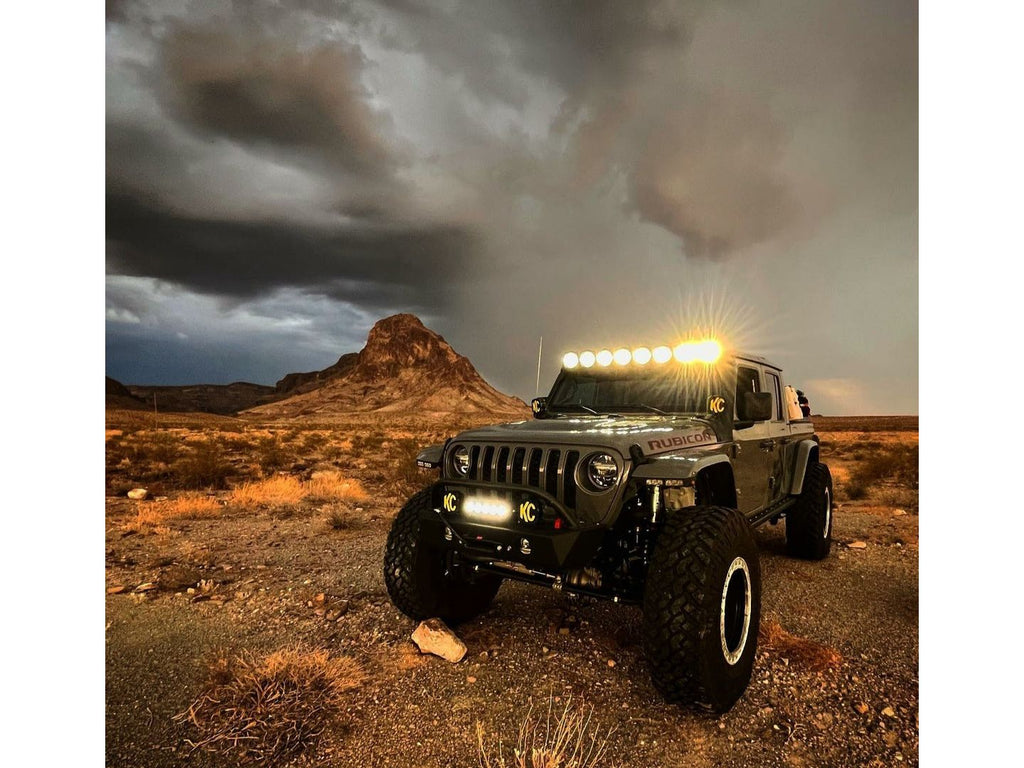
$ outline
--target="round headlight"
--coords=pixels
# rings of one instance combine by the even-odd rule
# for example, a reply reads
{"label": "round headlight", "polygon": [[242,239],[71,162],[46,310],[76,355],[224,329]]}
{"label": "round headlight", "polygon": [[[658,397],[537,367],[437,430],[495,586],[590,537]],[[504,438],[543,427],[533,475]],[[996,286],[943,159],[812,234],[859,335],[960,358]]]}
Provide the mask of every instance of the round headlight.
{"label": "round headlight", "polygon": [[452,466],[457,474],[464,477],[467,476],[470,468],[470,454],[468,449],[464,446],[457,446],[452,453]]}
{"label": "round headlight", "polygon": [[586,466],[587,478],[595,489],[603,491],[611,488],[616,483],[618,472],[618,467],[613,457],[607,454],[602,453],[591,456],[587,461]]}

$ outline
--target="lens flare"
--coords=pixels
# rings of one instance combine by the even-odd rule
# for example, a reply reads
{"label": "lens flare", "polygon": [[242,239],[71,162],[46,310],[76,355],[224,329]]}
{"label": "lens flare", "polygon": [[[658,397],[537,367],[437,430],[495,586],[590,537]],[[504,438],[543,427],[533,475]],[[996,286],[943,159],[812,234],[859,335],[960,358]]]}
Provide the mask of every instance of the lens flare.
{"label": "lens flare", "polygon": [[629,364],[632,358],[630,350],[626,348],[620,348],[614,352],[614,361],[617,365],[624,366]]}
{"label": "lens flare", "polygon": [[569,369],[574,369],[579,365],[580,361],[579,356],[574,352],[569,352],[564,355],[562,362],[564,368]]}
{"label": "lens flare", "polygon": [[606,349],[597,353],[596,358],[597,363],[602,366],[609,366],[613,360],[613,353]]}
{"label": "lens flare", "polygon": [[596,358],[595,354],[590,350],[582,352],[579,356],[579,362],[582,367],[589,368],[595,364]]}

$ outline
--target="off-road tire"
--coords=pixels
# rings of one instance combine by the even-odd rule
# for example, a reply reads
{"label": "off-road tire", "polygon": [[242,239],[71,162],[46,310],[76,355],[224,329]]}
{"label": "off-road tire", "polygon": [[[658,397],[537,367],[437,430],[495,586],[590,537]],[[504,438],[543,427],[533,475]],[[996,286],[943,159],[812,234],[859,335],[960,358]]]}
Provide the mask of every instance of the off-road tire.
{"label": "off-road tire", "polygon": [[802,492],[795,503],[786,514],[785,528],[788,553],[792,556],[810,560],[821,560],[828,556],[831,546],[833,519],[833,484],[829,468],[823,463],[816,462],[808,466],[804,481]]}
{"label": "off-road tire", "polygon": [[[681,510],[669,516],[659,534],[649,566],[643,601],[643,641],[655,687],[669,702],[690,703],[721,713],[729,710],[745,691],[751,677],[760,621],[761,581],[757,546],[746,518],[735,509],[709,506]],[[740,597],[741,614],[736,613],[736,597]],[[745,587],[746,592],[734,594],[731,589]]]}
{"label": "off-road tire", "polygon": [[441,547],[433,546],[422,539],[420,517],[432,511],[430,488],[414,494],[398,513],[393,523],[386,543],[384,561],[384,575],[386,587],[393,604],[404,614],[417,621],[438,616],[452,625],[471,619],[487,609],[499,589],[502,579],[491,575],[476,574],[471,577],[456,568],[448,576],[445,552]]}

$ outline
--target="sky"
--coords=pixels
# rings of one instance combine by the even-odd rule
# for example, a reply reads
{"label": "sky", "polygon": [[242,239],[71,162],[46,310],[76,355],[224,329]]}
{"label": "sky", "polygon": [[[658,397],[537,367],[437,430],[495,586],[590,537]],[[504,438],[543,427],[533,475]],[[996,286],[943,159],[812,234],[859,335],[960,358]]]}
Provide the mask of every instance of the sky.
{"label": "sky", "polygon": [[807,391],[815,412],[838,414],[918,413],[918,5],[900,0],[801,0],[690,2],[522,0],[204,2],[108,2],[106,22],[106,373],[128,384],[273,383],[289,372],[321,369],[362,346],[373,322],[396,312],[413,312],[469,358],[493,386],[526,399],[534,396],[539,338],[543,336],[541,390],[547,390],[567,349],[669,344],[692,335],[712,334],[783,366],[788,380]]}

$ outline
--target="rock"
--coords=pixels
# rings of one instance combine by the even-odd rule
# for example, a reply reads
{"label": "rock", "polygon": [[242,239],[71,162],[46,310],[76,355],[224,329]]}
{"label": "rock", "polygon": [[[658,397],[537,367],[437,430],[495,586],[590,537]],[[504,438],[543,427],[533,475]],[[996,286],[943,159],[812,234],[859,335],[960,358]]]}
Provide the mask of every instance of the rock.
{"label": "rock", "polygon": [[148,492],[145,488],[136,488],[128,491],[126,496],[130,499],[137,500],[143,500],[147,498]]}
{"label": "rock", "polygon": [[905,510],[901,509],[895,509],[893,512],[893,516],[903,516],[907,514]]}
{"label": "rock", "polygon": [[869,706],[865,703],[861,702],[854,706],[855,710],[860,714],[865,715],[869,710]]}
{"label": "rock", "polygon": [[120,594],[126,591],[127,587],[124,585],[117,585],[107,588],[107,594],[110,595]]}
{"label": "rock", "polygon": [[161,590],[169,591],[176,591],[196,586],[204,576],[201,573],[191,568],[180,566],[172,566],[159,575],[157,582]]}
{"label": "rock", "polygon": [[558,629],[558,634],[562,635],[566,635],[570,634],[570,629],[567,627],[563,626]]}
{"label": "rock", "polygon": [[853,549],[867,549],[867,542],[857,540],[848,544],[848,548]]}
{"label": "rock", "polygon": [[476,683],[477,682],[477,678],[473,676],[467,676],[467,683],[472,684]]}
{"label": "rock", "polygon": [[616,666],[616,662],[612,659],[608,659],[607,663],[608,667],[612,668]]}
{"label": "rock", "polygon": [[157,590],[159,586],[155,583],[151,582],[146,582],[137,586],[134,591],[137,593],[143,593]]}
{"label": "rock", "polygon": [[421,622],[411,636],[412,640],[422,652],[436,655],[452,663],[457,663],[465,657],[467,650],[465,645],[440,618],[432,618]]}
{"label": "rock", "polygon": [[895,717],[895,712],[891,706],[887,706],[881,710],[881,714],[888,717]]}
{"label": "rock", "polygon": [[892,748],[896,747],[898,740],[898,734],[893,731],[886,731],[883,735],[883,740],[888,747]]}

